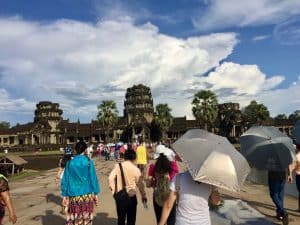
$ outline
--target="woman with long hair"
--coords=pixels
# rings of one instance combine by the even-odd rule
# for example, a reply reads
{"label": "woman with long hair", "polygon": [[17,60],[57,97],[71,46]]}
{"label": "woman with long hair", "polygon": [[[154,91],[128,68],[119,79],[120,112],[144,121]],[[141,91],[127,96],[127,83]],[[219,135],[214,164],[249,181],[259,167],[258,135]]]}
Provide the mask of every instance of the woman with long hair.
{"label": "woman with long hair", "polygon": [[[156,164],[150,164],[146,181],[148,187],[153,187],[153,204],[157,223],[159,222],[161,217],[163,205],[169,194],[169,183],[173,178],[179,171],[177,164],[174,157],[173,158],[172,150],[165,147],[161,151],[157,151],[153,158],[157,158]],[[171,210],[167,220],[167,225],[175,225],[176,207],[174,206]]]}
{"label": "woman with long hair", "polygon": [[98,198],[97,196],[100,190],[98,180],[95,169],[93,161],[89,159],[86,155],[87,145],[85,142],[81,141],[75,145],[76,154],[73,159],[68,161],[65,167],[61,183],[61,190],[63,198],[63,205],[67,207],[67,218],[66,225],[92,225],[93,217],[94,205],[98,205]]}

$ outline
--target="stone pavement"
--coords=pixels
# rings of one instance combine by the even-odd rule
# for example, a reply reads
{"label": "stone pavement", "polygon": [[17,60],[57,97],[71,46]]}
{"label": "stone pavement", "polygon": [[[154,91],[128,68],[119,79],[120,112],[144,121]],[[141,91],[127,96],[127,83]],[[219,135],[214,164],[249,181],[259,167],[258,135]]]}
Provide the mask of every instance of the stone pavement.
{"label": "stone pavement", "polygon": [[[60,214],[60,205],[61,201],[59,185],[54,182],[56,170],[49,170],[35,177],[31,177],[21,181],[17,181],[10,183],[11,193],[18,218],[17,224],[28,225],[57,225],[64,224],[64,216]],[[228,225],[241,224],[264,225],[273,224],[272,221],[277,222],[272,217],[274,213],[274,208],[268,196],[265,186],[247,183],[242,192],[238,194],[222,191],[225,200],[223,206],[217,211],[211,212],[212,220],[212,225]],[[98,207],[96,207],[94,224],[101,225],[113,225],[117,224],[115,206],[114,201],[108,188],[107,177],[115,162],[107,162],[95,159],[96,167],[101,186],[101,193],[99,197],[100,203]],[[147,189],[147,194],[149,201],[149,209],[144,209],[141,203],[138,206],[137,219],[137,225],[152,225],[156,224],[153,208],[151,200],[152,193],[152,189]],[[291,220],[291,225],[299,225],[300,219],[299,213],[295,212],[296,204],[295,198],[286,197],[286,203]],[[8,224],[7,215],[3,224]]]}

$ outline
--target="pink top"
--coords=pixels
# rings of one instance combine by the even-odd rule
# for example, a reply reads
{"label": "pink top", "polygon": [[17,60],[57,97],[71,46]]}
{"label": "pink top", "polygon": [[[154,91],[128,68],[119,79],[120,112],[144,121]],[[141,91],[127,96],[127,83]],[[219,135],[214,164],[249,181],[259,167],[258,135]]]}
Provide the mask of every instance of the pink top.
{"label": "pink top", "polygon": [[[175,161],[171,161],[171,172],[170,170],[169,174],[170,182],[179,171],[179,169],[177,163]],[[155,166],[154,164],[150,164],[148,172],[148,176],[155,177]],[[154,185],[155,187],[155,184]]]}

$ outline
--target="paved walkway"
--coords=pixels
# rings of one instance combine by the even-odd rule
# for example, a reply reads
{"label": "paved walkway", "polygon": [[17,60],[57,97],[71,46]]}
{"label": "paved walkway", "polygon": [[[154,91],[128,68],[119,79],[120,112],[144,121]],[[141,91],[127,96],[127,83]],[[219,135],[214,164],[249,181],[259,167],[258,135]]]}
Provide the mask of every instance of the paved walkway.
{"label": "paved walkway", "polygon": [[[11,193],[16,210],[18,218],[17,224],[28,225],[57,225],[64,224],[64,216],[59,213],[61,200],[59,186],[54,180],[56,170],[49,170],[40,175],[21,181],[12,182],[10,185],[11,189]],[[264,225],[273,224],[272,221],[277,222],[272,217],[274,212],[274,208],[268,196],[265,186],[247,183],[245,187],[241,193],[237,194],[226,192],[222,192],[225,200],[224,206],[217,211],[212,213],[212,225],[228,225],[241,224]],[[113,166],[114,162],[108,162],[95,160],[97,171],[101,186],[100,204],[96,209],[96,217],[93,224],[102,225],[113,225],[117,224],[115,208],[114,202],[108,187],[107,177]],[[156,224],[152,203],[150,200],[148,209],[144,209],[141,204],[138,205],[137,220],[137,225],[152,225]],[[286,197],[286,203],[291,220],[291,225],[300,225],[300,214],[294,211],[296,207],[296,202],[295,198]],[[152,190],[147,188],[148,199],[151,199]],[[8,224],[7,216],[3,224]]]}

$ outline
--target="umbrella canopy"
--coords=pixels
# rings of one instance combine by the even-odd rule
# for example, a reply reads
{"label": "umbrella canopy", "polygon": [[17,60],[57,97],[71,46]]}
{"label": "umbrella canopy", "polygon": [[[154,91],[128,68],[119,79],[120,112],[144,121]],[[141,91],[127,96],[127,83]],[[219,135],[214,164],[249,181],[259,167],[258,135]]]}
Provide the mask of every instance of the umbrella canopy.
{"label": "umbrella canopy", "polygon": [[295,140],[297,144],[300,144],[300,120],[298,120],[295,124],[292,130],[292,136],[294,140]]}
{"label": "umbrella canopy", "polygon": [[258,169],[263,170],[280,171],[284,171],[289,165],[295,157],[295,150],[291,139],[286,135],[280,131],[276,127],[270,126],[253,126],[240,137],[241,153],[246,157],[250,164],[251,164]]}
{"label": "umbrella canopy", "polygon": [[176,141],[173,145],[174,150],[180,157],[187,167],[188,170],[195,181],[211,184],[231,191],[239,191],[242,185],[250,171],[250,168],[246,160],[225,137],[219,136],[201,129],[193,129],[188,131]]}

